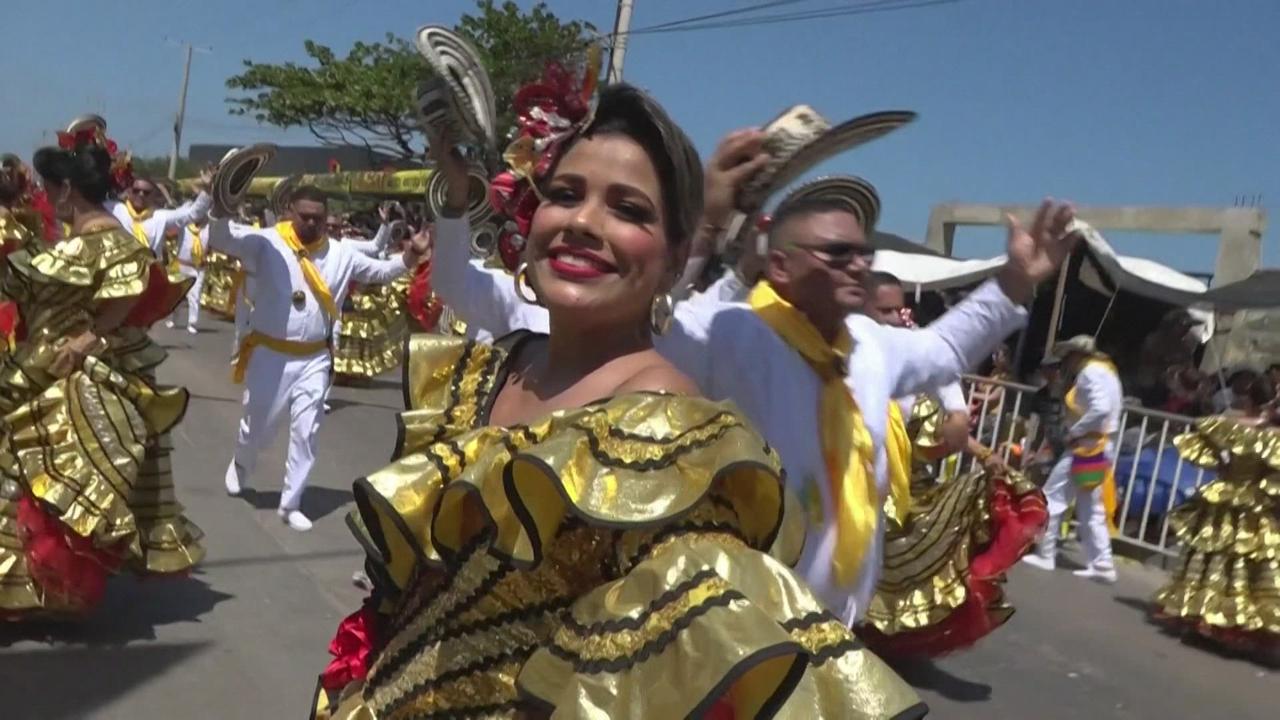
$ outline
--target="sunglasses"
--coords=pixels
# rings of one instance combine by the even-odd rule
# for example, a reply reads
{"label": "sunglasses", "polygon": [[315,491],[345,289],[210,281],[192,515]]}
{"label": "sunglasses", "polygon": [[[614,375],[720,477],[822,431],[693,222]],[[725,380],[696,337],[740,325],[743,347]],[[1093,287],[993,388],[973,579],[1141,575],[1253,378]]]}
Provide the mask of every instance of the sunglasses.
{"label": "sunglasses", "polygon": [[870,265],[875,255],[875,250],[871,245],[845,242],[836,242],[816,245],[797,244],[793,246],[808,253],[828,267],[835,269],[841,269],[852,265],[856,261]]}

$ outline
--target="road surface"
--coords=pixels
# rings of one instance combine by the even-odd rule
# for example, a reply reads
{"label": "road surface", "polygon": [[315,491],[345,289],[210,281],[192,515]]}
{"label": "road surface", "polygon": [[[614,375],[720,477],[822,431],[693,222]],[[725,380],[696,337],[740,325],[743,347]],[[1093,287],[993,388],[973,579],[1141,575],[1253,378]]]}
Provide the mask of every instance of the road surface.
{"label": "road surface", "polygon": [[[351,505],[350,480],[386,462],[396,437],[392,414],[400,407],[398,375],[379,379],[367,388],[337,388],[321,433],[319,462],[303,507],[317,523],[311,533],[293,533],[275,515],[284,455],[284,431],[260,461],[258,472],[244,498],[227,498],[221,485],[239,414],[238,393],[229,380],[230,325],[205,320],[207,331],[193,337],[181,330],[158,329],[155,336],[172,351],[161,371],[162,382],[186,385],[194,395],[188,415],[174,435],[174,465],[180,500],[206,533],[207,561],[188,579],[138,581],[127,576],[113,580],[103,607],[78,627],[0,625],[0,716],[10,720],[224,718],[300,718],[306,715],[318,672],[327,662],[327,644],[339,620],[357,607],[363,593],[350,582],[363,557],[342,522]],[[932,718],[981,720],[1034,718],[1048,720],[1228,718],[1250,720],[1277,717],[1280,695],[1276,673],[1243,661],[1226,658],[1162,634],[1144,620],[1145,600],[1160,582],[1161,573],[1127,563],[1120,583],[1110,588],[1074,580],[1064,569],[1052,574],[1022,567],[1012,572],[1007,593],[1019,610],[1010,623],[972,650],[939,661],[899,667],[933,708]]]}

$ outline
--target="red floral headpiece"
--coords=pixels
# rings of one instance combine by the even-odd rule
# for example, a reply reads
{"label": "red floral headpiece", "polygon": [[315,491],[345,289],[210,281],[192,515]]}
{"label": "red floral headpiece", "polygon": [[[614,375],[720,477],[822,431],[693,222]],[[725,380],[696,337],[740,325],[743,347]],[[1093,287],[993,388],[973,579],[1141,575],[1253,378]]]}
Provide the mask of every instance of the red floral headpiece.
{"label": "red floral headpiece", "polygon": [[57,133],[58,144],[61,149],[74,151],[87,147],[98,147],[104,149],[111,159],[111,172],[114,188],[118,193],[133,184],[131,154],[127,152],[121,153],[116,143],[105,135],[104,129],[96,125],[91,125],[70,133],[61,131]]}
{"label": "red floral headpiece", "polygon": [[512,270],[531,226],[533,214],[541,201],[536,184],[555,162],[566,141],[589,125],[594,114],[594,101],[600,66],[599,46],[592,46],[588,51],[581,80],[557,61],[548,63],[540,80],[523,87],[516,93],[513,102],[516,115],[515,137],[502,156],[509,168],[491,180],[489,202],[496,213],[512,220],[500,230],[498,245],[504,264]]}

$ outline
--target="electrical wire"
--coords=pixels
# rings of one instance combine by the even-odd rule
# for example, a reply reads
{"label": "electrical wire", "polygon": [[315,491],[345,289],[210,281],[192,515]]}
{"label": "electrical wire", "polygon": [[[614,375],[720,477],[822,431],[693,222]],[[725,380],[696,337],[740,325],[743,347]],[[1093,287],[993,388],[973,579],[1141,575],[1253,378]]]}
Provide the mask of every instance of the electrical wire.
{"label": "electrical wire", "polygon": [[770,2],[765,2],[750,6],[671,21],[643,28],[642,31],[646,32],[679,26],[691,23],[706,21],[734,15],[744,14],[770,8],[796,4],[802,2],[808,2],[812,0],[774,0]]}
{"label": "electrical wire", "polygon": [[665,34],[664,33],[722,29],[762,25],[772,25],[805,20],[829,18],[888,12],[953,4],[962,0],[871,0],[856,5],[823,8],[819,9],[729,20],[705,22],[680,21],[628,31],[627,35]]}

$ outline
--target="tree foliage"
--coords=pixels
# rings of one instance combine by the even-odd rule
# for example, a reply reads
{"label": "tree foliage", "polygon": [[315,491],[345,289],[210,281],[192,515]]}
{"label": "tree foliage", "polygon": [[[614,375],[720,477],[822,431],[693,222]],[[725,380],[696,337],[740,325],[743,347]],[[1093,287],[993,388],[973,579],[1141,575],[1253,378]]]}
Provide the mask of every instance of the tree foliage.
{"label": "tree foliage", "polygon": [[[421,148],[421,134],[412,111],[413,88],[430,70],[409,41],[389,33],[383,42],[357,42],[345,56],[339,56],[330,48],[307,39],[303,47],[311,63],[267,64],[244,60],[245,71],[226,80],[227,87],[241,95],[228,98],[230,112],[283,128],[306,127],[323,145],[354,145],[406,159],[416,158]],[[500,134],[513,123],[510,110],[513,93],[523,84],[539,76],[546,61],[578,57],[596,33],[590,24],[578,21],[561,21],[541,2],[525,13],[512,1],[478,0],[476,14],[464,14],[455,29],[474,44],[492,80],[499,112]]]}

